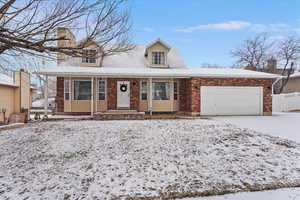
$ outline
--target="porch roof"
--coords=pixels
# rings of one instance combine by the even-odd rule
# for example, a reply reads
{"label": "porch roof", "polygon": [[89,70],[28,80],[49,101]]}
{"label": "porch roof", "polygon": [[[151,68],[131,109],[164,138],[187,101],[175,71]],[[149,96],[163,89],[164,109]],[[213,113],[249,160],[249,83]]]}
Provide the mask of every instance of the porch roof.
{"label": "porch roof", "polygon": [[35,72],[36,74],[52,76],[77,77],[112,77],[135,78],[181,78],[202,77],[225,78],[264,78],[271,79],[281,77],[278,75],[253,71],[241,69],[221,68],[193,68],[177,69],[147,68],[120,68],[98,67],[77,67],[71,66],[69,67],[65,66],[63,67],[57,67],[45,69]]}

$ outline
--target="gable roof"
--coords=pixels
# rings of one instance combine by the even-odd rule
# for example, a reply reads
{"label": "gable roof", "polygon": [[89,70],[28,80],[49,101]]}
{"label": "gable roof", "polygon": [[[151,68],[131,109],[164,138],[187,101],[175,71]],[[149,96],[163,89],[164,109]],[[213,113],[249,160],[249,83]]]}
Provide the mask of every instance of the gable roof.
{"label": "gable roof", "polygon": [[[135,48],[127,52],[116,53],[116,54],[109,56],[104,57],[102,67],[105,68],[138,68],[136,69],[143,68],[148,68],[149,63],[148,62],[146,57],[145,56],[145,51],[147,47],[143,45],[136,45]],[[186,68],[186,66],[180,53],[175,46],[171,46],[168,54],[167,55],[168,64],[169,68],[175,69],[182,68]],[[70,58],[69,60],[60,64],[60,66],[79,66],[81,61],[81,58]]]}
{"label": "gable roof", "polygon": [[16,87],[18,86],[14,84],[13,78],[10,77],[4,74],[0,73],[0,85],[4,85],[9,86]]}
{"label": "gable roof", "polygon": [[148,45],[147,44],[146,49],[150,48],[151,47],[157,43],[160,43],[168,49],[170,50],[171,48],[171,46],[170,46],[166,43],[160,39],[158,37],[158,39],[154,41]]}

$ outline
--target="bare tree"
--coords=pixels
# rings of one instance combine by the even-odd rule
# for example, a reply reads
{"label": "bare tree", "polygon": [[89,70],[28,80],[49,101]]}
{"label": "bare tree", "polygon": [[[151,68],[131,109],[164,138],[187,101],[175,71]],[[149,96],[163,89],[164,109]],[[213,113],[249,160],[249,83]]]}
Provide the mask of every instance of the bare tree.
{"label": "bare tree", "polygon": [[242,45],[238,48],[232,51],[231,50],[231,55],[236,58],[237,58],[237,63],[238,65],[255,67],[253,68],[258,69],[263,69],[265,63],[267,59],[270,54],[271,49],[273,45],[274,44],[269,42],[266,34],[261,34],[256,36],[252,39],[248,39],[244,41]]}
{"label": "bare tree", "polygon": [[[1,60],[8,58],[9,63],[9,57],[16,57],[22,55],[41,56],[50,58],[54,58],[56,53],[60,53],[74,57],[83,57],[82,48],[91,40],[95,41],[99,46],[101,51],[101,55],[110,55],[119,52],[124,52],[133,48],[129,35],[131,27],[128,12],[121,8],[125,0],[24,0],[20,1],[14,0],[0,0],[0,54]],[[77,45],[62,47],[57,46],[57,41],[66,41],[68,38],[56,35],[56,30],[60,27],[65,27],[78,32],[84,40]]]}
{"label": "bare tree", "polygon": [[300,56],[300,39],[296,37],[292,36],[289,37],[279,43],[278,48],[277,56],[284,64],[282,72],[282,76],[284,76],[286,77],[282,79],[281,85],[279,91],[279,93],[281,93],[288,82],[290,78],[290,75],[293,73],[294,69],[294,62],[296,62],[299,60]]}

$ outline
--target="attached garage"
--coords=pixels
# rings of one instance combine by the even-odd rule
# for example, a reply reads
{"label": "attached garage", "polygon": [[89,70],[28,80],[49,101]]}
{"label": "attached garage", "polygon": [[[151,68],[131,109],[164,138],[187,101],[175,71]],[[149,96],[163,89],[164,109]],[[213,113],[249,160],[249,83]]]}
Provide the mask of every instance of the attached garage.
{"label": "attached garage", "polygon": [[263,115],[263,87],[248,87],[226,86],[201,86],[200,91],[200,103],[201,107],[200,112],[201,115],[258,115]]}

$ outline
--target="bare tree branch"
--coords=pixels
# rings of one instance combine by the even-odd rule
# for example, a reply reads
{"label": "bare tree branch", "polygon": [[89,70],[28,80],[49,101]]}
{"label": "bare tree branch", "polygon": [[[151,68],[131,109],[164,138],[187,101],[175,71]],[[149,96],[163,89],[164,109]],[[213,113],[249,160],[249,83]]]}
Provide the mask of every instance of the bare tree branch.
{"label": "bare tree branch", "polygon": [[267,59],[267,58],[270,54],[271,49],[274,44],[269,42],[266,34],[261,34],[259,35],[258,35],[252,39],[245,40],[242,45],[238,48],[232,51],[231,52],[232,57],[238,58],[237,59],[237,64],[240,65],[245,66],[249,66],[253,67],[257,69],[261,69],[264,68],[264,65]]}
{"label": "bare tree branch", "polygon": [[[0,56],[19,53],[39,56],[43,56],[55,58],[55,54],[59,53],[73,57],[82,57],[83,53],[82,49],[91,40],[95,41],[98,45],[102,55],[109,55],[120,52],[125,52],[135,47],[131,44],[130,37],[130,33],[131,27],[129,13],[123,10],[122,6],[125,0],[32,0],[26,0],[22,1],[10,0],[2,0],[0,3]],[[70,40],[64,36],[57,36],[57,29],[60,27],[65,27],[76,32],[83,39],[78,45],[66,46],[62,47],[57,45],[58,41],[66,41]]]}
{"label": "bare tree branch", "polygon": [[[290,78],[290,76],[293,72],[294,70],[293,65],[294,67],[294,62],[296,62],[299,60],[300,56],[300,39],[294,36],[291,36],[279,43],[278,48],[277,57],[284,62],[284,67],[282,72],[282,76],[286,76],[282,81],[281,88],[280,86],[279,93],[281,93],[288,82]],[[288,68],[289,64],[291,66]]]}

